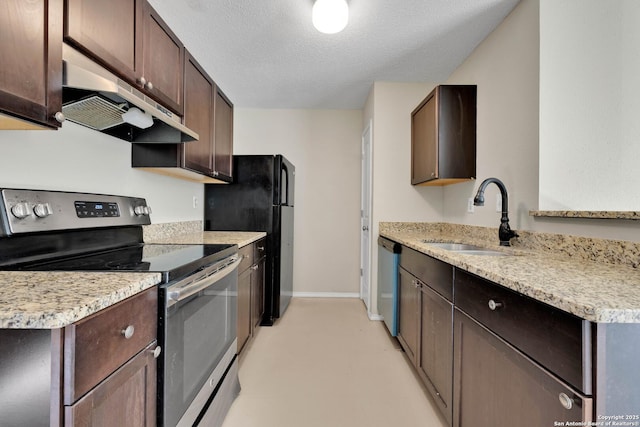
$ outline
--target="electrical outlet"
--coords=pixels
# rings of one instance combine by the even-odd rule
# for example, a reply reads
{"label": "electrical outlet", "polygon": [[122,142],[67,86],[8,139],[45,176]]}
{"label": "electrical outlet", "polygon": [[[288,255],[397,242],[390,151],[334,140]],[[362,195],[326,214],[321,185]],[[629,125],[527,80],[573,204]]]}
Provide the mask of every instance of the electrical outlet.
{"label": "electrical outlet", "polygon": [[472,198],[468,198],[468,202],[467,211],[469,213],[474,213],[475,206],[474,205],[474,199]]}
{"label": "electrical outlet", "polygon": [[502,205],[501,194],[499,193],[497,194],[496,195],[496,212],[501,212],[502,210]]}
{"label": "electrical outlet", "polygon": [[193,196],[193,202],[192,200],[193,207],[195,210],[198,206],[198,198],[195,196]]}

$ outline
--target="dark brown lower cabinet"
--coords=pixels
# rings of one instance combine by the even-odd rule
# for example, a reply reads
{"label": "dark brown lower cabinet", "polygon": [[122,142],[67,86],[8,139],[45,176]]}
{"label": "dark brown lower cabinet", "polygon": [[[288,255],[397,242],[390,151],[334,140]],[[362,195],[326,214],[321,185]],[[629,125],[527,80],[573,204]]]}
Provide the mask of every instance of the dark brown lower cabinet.
{"label": "dark brown lower cabinet", "polygon": [[401,267],[400,271],[400,316],[398,337],[402,347],[416,369],[418,374],[433,397],[436,404],[447,421],[451,424],[452,374],[453,341],[452,336],[452,316],[453,304]]}
{"label": "dark brown lower cabinet", "polygon": [[400,267],[399,272],[399,313],[398,338],[408,357],[414,365],[417,365],[419,326],[420,300],[420,294],[419,285],[416,278]]}
{"label": "dark brown lower cabinet", "polygon": [[237,341],[238,354],[242,350],[249,338],[251,333],[251,270],[250,268],[240,273],[238,280],[238,295],[237,302],[238,306],[237,311]]}
{"label": "dark brown lower cabinet", "polygon": [[429,287],[423,284],[421,288],[421,311],[420,346],[418,372],[433,396],[436,404],[449,423],[451,423],[451,414],[453,362],[453,345],[452,326],[453,304]]}
{"label": "dark brown lower cabinet", "polygon": [[239,254],[242,258],[239,269],[238,290],[237,327],[238,349],[238,354],[240,354],[261,323],[264,310],[264,295],[265,253],[265,238],[239,249]]}
{"label": "dark brown lower cabinet", "polygon": [[264,255],[264,239],[259,243],[257,245],[256,250],[262,253],[262,255],[251,268],[252,268],[251,281],[251,304],[252,334],[260,326],[264,312],[264,296],[265,268],[266,258]]}
{"label": "dark brown lower cabinet", "polygon": [[454,316],[455,353],[454,358],[454,394],[453,423],[454,427],[481,427],[552,426],[571,421],[588,422],[592,420],[592,399],[583,396],[487,329],[456,308]]}
{"label": "dark brown lower cabinet", "polygon": [[157,344],[154,342],[125,364],[72,406],[65,407],[65,426],[117,426],[140,427],[156,427],[156,359],[153,351]]}
{"label": "dark brown lower cabinet", "polygon": [[0,399],[0,426],[97,427],[156,427],[157,358],[162,350],[157,344],[157,289],[153,287],[65,327],[53,329],[0,329],[0,394],[7,399]]}

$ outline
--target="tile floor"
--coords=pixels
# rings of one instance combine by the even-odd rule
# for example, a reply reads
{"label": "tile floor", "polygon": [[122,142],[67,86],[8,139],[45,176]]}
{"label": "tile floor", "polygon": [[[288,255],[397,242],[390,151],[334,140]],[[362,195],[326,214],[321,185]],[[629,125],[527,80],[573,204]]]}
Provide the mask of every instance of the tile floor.
{"label": "tile floor", "polygon": [[434,405],[410,367],[397,342],[389,336],[382,322],[369,320],[362,301],[355,299],[294,298],[284,316],[274,327],[261,327],[240,361],[240,379],[242,390],[230,410],[222,427],[416,427],[443,427],[447,424],[437,413]]}

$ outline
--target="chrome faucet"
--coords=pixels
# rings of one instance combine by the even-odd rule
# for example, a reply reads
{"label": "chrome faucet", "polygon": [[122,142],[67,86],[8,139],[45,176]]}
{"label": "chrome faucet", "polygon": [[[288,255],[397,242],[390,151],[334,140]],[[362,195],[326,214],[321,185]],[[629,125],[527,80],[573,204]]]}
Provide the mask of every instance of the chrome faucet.
{"label": "chrome faucet", "polygon": [[510,239],[514,237],[518,237],[518,234],[514,231],[510,229],[508,214],[508,197],[505,185],[497,178],[487,178],[481,183],[476,195],[474,198],[474,205],[479,206],[484,206],[484,192],[488,184],[495,183],[499,188],[501,195],[502,203],[501,222],[498,233],[501,246],[510,246]]}

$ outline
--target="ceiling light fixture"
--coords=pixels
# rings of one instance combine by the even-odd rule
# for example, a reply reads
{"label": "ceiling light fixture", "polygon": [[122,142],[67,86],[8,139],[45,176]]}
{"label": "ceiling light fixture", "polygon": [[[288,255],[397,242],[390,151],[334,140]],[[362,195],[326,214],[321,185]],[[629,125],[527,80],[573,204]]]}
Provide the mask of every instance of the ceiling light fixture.
{"label": "ceiling light fixture", "polygon": [[312,9],[312,21],[315,28],[322,33],[331,34],[337,33],[343,30],[347,26],[349,12],[346,0],[316,0]]}

